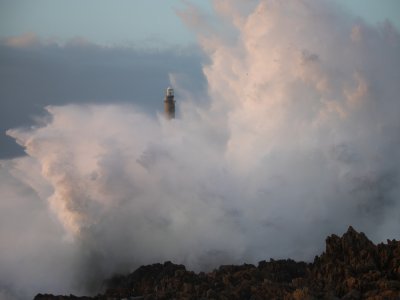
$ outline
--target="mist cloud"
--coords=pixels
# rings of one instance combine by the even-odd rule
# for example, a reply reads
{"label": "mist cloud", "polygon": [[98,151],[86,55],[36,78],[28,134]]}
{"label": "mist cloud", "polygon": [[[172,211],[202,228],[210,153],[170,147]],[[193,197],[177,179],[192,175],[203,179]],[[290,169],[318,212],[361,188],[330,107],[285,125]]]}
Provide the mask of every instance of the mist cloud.
{"label": "mist cloud", "polygon": [[[17,242],[8,235],[20,236],[29,223],[31,232],[41,232],[32,243],[33,251],[16,251],[20,257],[31,257],[37,248],[47,257],[52,255],[71,268],[53,271],[63,277],[62,286],[57,286],[46,276],[40,280],[26,276],[21,289],[28,291],[83,291],[73,279],[95,286],[111,273],[131,270],[139,265],[167,260],[185,264],[191,269],[204,270],[226,263],[256,262],[263,259],[288,257],[309,260],[322,249],[324,236],[333,232],[340,233],[350,224],[365,232],[375,241],[399,237],[399,182],[400,160],[398,149],[400,140],[399,98],[400,42],[399,33],[388,23],[373,27],[346,14],[330,2],[300,1],[285,2],[269,1],[251,2],[245,10],[233,1],[215,1],[215,24],[221,23],[236,34],[219,36],[218,30],[205,30],[200,17],[196,20],[195,29],[199,28],[199,42],[209,59],[203,70],[208,82],[208,98],[199,106],[189,92],[179,89],[180,76],[171,77],[178,85],[176,95],[185,94],[185,100],[178,98],[181,117],[168,123],[162,116],[147,115],[131,105],[79,105],[47,106],[49,116],[42,126],[8,131],[26,150],[28,156],[4,162],[2,175],[13,183],[2,187],[6,199],[19,199],[7,212],[21,211],[25,215],[21,222],[6,219],[1,239],[16,248]],[[6,250],[0,257],[0,266],[10,266],[12,276],[1,275],[1,281],[9,289],[6,278],[18,278],[21,272],[41,270],[47,275],[47,261],[29,261],[20,271],[10,260]],[[36,223],[23,207],[29,204],[42,216]]]}

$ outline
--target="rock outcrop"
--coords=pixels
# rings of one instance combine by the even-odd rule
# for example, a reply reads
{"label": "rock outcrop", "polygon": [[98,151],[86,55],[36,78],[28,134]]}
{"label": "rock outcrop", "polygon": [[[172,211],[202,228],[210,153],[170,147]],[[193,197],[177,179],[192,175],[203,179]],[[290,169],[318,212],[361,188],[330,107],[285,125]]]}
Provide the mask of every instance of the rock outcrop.
{"label": "rock outcrop", "polygon": [[374,245],[364,234],[359,233],[350,226],[348,230],[341,238],[333,234],[326,239],[326,250],[322,255],[315,258],[313,263],[297,262],[289,259],[264,261],[259,262],[257,266],[246,264],[240,266],[230,265],[221,266],[217,269],[209,273],[196,273],[186,270],[185,266],[167,262],[163,264],[155,264],[141,267],[127,276],[115,276],[106,282],[107,289],[104,294],[92,297],[56,296],[38,294],[34,300],[73,299],[144,299],[148,300],[175,299],[247,299],[251,300],[268,299],[400,299],[400,241],[388,240],[386,244]]}

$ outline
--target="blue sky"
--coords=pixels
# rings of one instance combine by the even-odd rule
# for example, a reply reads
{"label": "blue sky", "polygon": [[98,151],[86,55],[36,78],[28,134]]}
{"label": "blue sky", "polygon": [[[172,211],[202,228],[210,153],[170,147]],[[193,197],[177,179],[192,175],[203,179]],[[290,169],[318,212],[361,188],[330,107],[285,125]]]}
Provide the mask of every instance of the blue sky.
{"label": "blue sky", "polygon": [[[34,1],[26,0],[8,1],[0,0],[0,37],[12,36],[32,32],[44,38],[54,38],[63,40],[79,36],[101,44],[115,44],[124,45],[134,43],[152,43],[160,41],[169,45],[174,44],[185,44],[194,42],[194,37],[182,23],[176,14],[176,10],[184,8],[183,2],[179,0],[134,0],[120,0],[116,1],[104,0],[40,0]],[[202,7],[207,7],[207,0],[190,1]]]}
{"label": "blue sky", "polygon": [[[186,45],[195,43],[195,37],[184,25],[176,14],[176,10],[184,8],[184,2],[180,0],[56,0],[0,0],[0,38],[19,35],[29,32],[34,33],[43,38],[53,38],[61,41],[80,36],[98,44],[115,45],[145,45],[149,46],[172,45]],[[396,0],[332,0],[340,3],[355,15],[360,16],[371,23],[380,22],[388,18],[400,29],[400,1]],[[191,0],[189,1],[205,9],[210,9],[210,2],[206,0]]]}

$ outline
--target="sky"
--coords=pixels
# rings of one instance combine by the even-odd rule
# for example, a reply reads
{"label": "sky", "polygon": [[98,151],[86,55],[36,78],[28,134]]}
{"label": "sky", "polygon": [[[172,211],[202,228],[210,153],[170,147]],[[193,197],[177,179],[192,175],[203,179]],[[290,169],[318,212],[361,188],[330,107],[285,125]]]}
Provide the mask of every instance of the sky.
{"label": "sky", "polygon": [[[184,1],[178,0],[170,0],[166,1],[158,0],[120,0],[116,1],[104,0],[39,0],[35,1],[23,0],[10,1],[0,0],[0,38],[19,35],[29,32],[37,34],[38,36],[62,41],[76,37],[82,37],[96,43],[107,45],[161,46],[184,45],[195,43],[195,36],[182,22],[176,15],[176,11],[184,8]],[[342,5],[357,16],[364,18],[371,23],[383,22],[388,17],[399,29],[400,25],[400,3],[396,0],[331,0]],[[212,7],[208,0],[191,0],[190,2],[210,12]]]}
{"label": "sky", "polygon": [[[180,0],[164,1],[150,1],[140,0],[136,1],[122,0],[116,2],[104,0],[72,1],[56,1],[40,0],[35,2],[22,0],[23,1],[1,1],[1,22],[0,37],[19,35],[28,32],[33,32],[43,37],[65,40],[79,36],[96,43],[108,45],[135,45],[144,43],[151,46],[162,44],[172,46],[176,44],[185,45],[196,41],[193,36],[176,15],[176,10],[182,9],[183,5]],[[193,2],[203,7],[207,7],[207,1],[198,0]]]}
{"label": "sky", "polygon": [[[196,271],[208,271],[222,264],[256,263],[260,260],[286,258],[309,261],[322,252],[326,235],[344,233],[349,225],[365,233],[376,243],[399,237],[400,185],[400,109],[399,96],[400,60],[399,1],[247,0],[215,0],[213,7],[207,1],[112,1],[0,0],[0,300],[31,299],[38,293],[71,294],[96,294],[104,279],[116,273],[128,273],[141,265],[170,260]],[[168,122],[162,115],[164,92],[169,85],[175,89],[177,118]]]}

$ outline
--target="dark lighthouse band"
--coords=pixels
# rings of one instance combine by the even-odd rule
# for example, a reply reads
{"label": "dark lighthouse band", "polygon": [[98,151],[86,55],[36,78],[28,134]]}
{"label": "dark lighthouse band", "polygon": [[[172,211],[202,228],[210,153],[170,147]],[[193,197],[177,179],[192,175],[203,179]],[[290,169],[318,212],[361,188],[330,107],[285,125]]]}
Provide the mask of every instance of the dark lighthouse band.
{"label": "dark lighthouse band", "polygon": [[166,118],[170,120],[175,118],[175,109],[174,90],[170,87],[168,87],[166,91],[164,102],[164,113]]}

